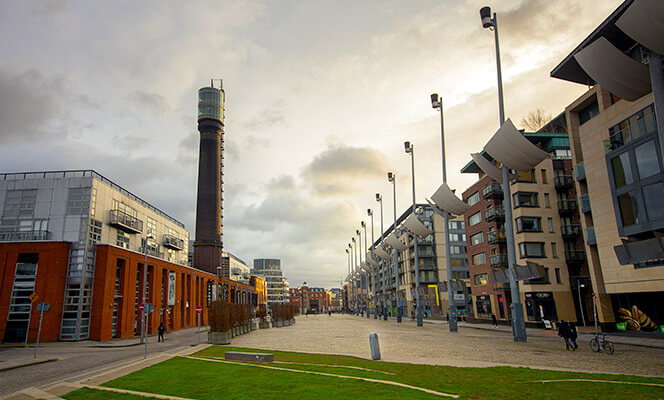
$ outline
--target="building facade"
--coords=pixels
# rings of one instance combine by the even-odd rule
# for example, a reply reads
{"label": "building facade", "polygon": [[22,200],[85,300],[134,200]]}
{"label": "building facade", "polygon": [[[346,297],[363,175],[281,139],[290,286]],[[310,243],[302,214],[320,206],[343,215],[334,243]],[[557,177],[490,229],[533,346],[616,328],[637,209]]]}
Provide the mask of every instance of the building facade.
{"label": "building facade", "polygon": [[265,277],[265,281],[267,286],[267,302],[268,306],[275,303],[283,303],[287,301],[287,293],[284,292],[284,288],[283,277],[281,267],[281,261],[278,259],[254,259],[254,265],[251,274],[258,275]]}

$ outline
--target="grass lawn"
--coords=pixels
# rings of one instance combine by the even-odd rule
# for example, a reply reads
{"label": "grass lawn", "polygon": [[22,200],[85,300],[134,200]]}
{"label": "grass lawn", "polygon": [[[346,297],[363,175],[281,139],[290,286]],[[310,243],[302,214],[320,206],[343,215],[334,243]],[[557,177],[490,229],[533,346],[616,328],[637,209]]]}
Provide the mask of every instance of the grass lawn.
{"label": "grass lawn", "polygon": [[[461,368],[372,361],[353,357],[270,351],[275,356],[275,363],[253,365],[266,365],[293,370],[308,371],[395,382],[459,396],[463,399],[558,399],[562,400],[581,399],[653,399],[664,398],[664,388],[637,384],[594,382],[534,382],[543,380],[582,379],[622,382],[664,384],[664,378],[647,378],[623,375],[588,374],[506,367],[480,368]],[[441,397],[418,390],[380,383],[336,377],[260,368],[249,365],[230,364],[181,358],[175,358],[106,383],[103,386],[196,399],[276,399],[291,398],[324,400],[344,398],[361,399],[428,399]],[[223,357],[226,351],[268,352],[266,351],[213,345],[193,356],[208,358]],[[109,399],[111,393],[79,390],[66,395],[66,399]],[[126,395],[117,398],[131,398]]]}

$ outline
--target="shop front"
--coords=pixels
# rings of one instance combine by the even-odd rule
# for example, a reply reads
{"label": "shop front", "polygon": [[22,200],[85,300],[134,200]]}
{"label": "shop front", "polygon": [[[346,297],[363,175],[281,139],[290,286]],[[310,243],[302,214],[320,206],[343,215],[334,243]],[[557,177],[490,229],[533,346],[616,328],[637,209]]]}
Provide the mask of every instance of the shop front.
{"label": "shop front", "polygon": [[492,314],[491,300],[491,296],[487,295],[481,295],[475,297],[475,303],[478,317],[485,317],[490,318]]}
{"label": "shop front", "polygon": [[556,321],[558,320],[554,298],[552,292],[526,292],[525,297],[526,313],[528,321],[538,322],[547,320],[550,321]]}

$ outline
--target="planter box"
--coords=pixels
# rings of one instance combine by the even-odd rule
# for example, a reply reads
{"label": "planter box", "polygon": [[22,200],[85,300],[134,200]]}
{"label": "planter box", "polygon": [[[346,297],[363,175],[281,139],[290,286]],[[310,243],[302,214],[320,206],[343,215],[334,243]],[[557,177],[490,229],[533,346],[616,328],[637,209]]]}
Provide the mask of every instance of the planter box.
{"label": "planter box", "polygon": [[270,327],[270,323],[267,321],[260,321],[258,324],[259,329],[269,329]]}
{"label": "planter box", "polygon": [[218,345],[226,345],[231,343],[231,333],[232,332],[229,331],[225,332],[208,332],[208,343]]}

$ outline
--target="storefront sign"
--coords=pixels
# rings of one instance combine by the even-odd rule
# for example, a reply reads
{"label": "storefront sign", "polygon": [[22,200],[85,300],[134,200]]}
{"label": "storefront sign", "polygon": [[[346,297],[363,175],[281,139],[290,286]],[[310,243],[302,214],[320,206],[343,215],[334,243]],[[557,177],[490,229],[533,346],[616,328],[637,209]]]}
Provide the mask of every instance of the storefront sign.
{"label": "storefront sign", "polygon": [[172,306],[170,305],[175,305],[176,287],[176,273],[174,272],[169,272],[168,281],[168,286],[167,305]]}
{"label": "storefront sign", "polygon": [[459,294],[460,293],[455,293],[454,296],[454,300],[457,301],[463,301],[465,297],[463,293]]}

